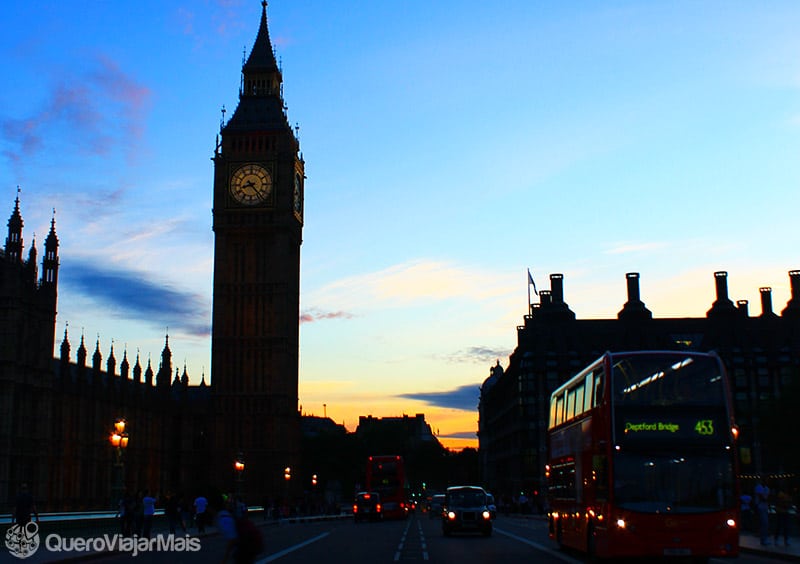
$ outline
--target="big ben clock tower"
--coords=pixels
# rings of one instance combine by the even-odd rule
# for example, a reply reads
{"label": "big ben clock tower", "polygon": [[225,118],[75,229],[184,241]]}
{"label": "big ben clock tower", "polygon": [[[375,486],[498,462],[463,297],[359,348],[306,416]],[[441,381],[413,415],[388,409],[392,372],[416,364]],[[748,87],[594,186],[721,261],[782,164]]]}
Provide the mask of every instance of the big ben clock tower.
{"label": "big ben clock tower", "polygon": [[[282,74],[276,63],[268,31],[266,2],[262,2],[260,27],[252,50],[243,67],[238,106],[229,121],[222,127],[214,158],[213,228],[215,235],[213,298],[211,380],[214,409],[212,479],[218,487],[242,489],[248,498],[258,500],[284,492],[284,468],[296,465],[299,458],[300,421],[298,395],[300,248],[302,240],[304,165],[297,140],[288,121],[282,94]],[[241,457],[245,470],[234,471],[234,463]]]}

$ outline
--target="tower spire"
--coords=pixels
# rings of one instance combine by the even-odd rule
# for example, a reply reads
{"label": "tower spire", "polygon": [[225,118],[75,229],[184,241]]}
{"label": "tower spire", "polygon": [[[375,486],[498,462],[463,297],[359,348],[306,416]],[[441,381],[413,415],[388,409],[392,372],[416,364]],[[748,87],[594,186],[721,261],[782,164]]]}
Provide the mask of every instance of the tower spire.
{"label": "tower spire", "polygon": [[20,210],[20,187],[17,185],[17,189],[14,209],[8,222],[8,234],[6,239],[5,248],[6,257],[10,260],[16,262],[21,262],[23,245],[22,234],[23,222]]}

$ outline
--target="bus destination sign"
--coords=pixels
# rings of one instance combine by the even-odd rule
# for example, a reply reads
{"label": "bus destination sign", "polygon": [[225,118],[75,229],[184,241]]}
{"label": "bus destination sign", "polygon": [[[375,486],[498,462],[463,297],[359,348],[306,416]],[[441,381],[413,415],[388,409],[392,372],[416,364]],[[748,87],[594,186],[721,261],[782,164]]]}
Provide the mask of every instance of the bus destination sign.
{"label": "bus destination sign", "polygon": [[720,440],[719,430],[724,428],[719,425],[717,418],[711,417],[692,417],[684,415],[677,417],[673,416],[661,418],[655,417],[622,417],[618,428],[624,440],[629,440],[661,438],[688,440]]}

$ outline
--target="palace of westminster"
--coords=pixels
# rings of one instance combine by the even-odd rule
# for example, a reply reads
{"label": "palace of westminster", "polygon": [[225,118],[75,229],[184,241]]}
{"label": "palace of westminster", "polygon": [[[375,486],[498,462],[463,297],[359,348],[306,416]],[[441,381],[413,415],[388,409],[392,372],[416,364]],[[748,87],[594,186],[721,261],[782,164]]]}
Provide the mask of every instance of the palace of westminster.
{"label": "palace of westminster", "polygon": [[[108,507],[115,479],[128,490],[195,491],[209,484],[232,488],[234,462],[244,451],[248,477],[247,490],[256,502],[284,491],[284,467],[301,467],[301,415],[298,411],[299,288],[305,181],[303,154],[285,113],[281,72],[274,57],[264,1],[257,37],[242,70],[238,108],[222,127],[214,154],[213,230],[215,237],[210,381],[191,386],[186,371],[174,368],[168,335],[156,369],[123,351],[119,364],[112,344],[104,363],[98,337],[91,359],[82,335],[73,358],[74,335],[61,335],[60,357],[54,359],[59,260],[55,218],[45,240],[40,277],[35,243],[25,253],[19,194],[14,203],[4,248],[0,249],[0,506],[8,507],[22,483],[29,483],[44,512]],[[758,432],[758,405],[779,397],[789,383],[800,378],[800,271],[790,271],[791,299],[778,315],[772,309],[770,288],[761,288],[761,314],[751,316],[747,302],[728,299],[726,272],[714,273],[717,297],[704,318],[654,318],[639,296],[639,274],[627,273],[628,299],[615,319],[578,320],[564,299],[562,274],[550,275],[551,290],[542,292],[518,329],[518,342],[504,369],[498,362],[481,388],[478,428],[480,471],[485,485],[500,493],[544,488],[546,418],[550,391],[607,350],[670,349],[716,350],[729,371],[741,438],[741,472],[782,471],[779,453],[762,450]],[[125,473],[114,474],[116,452],[109,443],[110,428],[120,416],[135,425],[135,437],[125,450]]]}

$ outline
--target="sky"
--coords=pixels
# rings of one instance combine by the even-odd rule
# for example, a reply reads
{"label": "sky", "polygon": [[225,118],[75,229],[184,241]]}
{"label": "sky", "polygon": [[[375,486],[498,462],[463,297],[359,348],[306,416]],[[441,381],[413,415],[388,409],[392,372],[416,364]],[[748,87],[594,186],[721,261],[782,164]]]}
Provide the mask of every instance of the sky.
{"label": "sky", "polygon": [[[656,317],[703,317],[715,298],[714,271],[727,270],[730,299],[749,300],[751,316],[760,314],[759,287],[772,287],[773,308],[780,312],[790,297],[788,271],[799,268],[797,221],[800,169],[800,6],[794,1],[561,2],[528,0],[480,1],[270,0],[268,10],[269,31],[282,68],[289,121],[297,126],[306,167],[304,240],[301,248],[300,405],[304,414],[327,416],[354,431],[360,415],[391,417],[423,413],[442,443],[453,449],[477,445],[479,387],[497,361],[506,366],[528,307],[528,268],[539,290],[549,288],[549,274],[563,273],[565,300],[580,319],[615,317],[626,300],[626,272],[640,272],[641,298]],[[19,185],[26,257],[34,235],[40,259],[54,209],[61,261],[55,356],[67,327],[73,355],[83,334],[91,357],[98,340],[104,363],[113,344],[117,364],[126,355],[157,366],[167,333],[175,367],[187,370],[193,384],[210,380],[213,152],[224,106],[229,118],[237,104],[242,59],[255,40],[262,8],[258,0],[130,1],[12,2],[0,27],[0,213],[10,217]]]}

